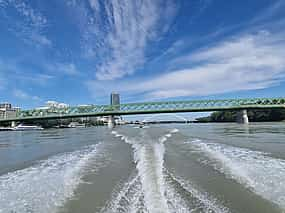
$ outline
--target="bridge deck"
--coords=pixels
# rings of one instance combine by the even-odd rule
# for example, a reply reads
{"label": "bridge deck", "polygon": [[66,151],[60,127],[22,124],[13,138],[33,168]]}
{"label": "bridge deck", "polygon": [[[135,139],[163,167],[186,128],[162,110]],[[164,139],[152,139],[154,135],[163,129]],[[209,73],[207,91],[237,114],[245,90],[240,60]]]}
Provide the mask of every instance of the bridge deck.
{"label": "bridge deck", "polygon": [[34,120],[56,119],[63,118],[86,117],[98,116],[117,115],[151,114],[154,113],[166,113],[189,112],[199,112],[212,111],[233,110],[252,109],[281,108],[285,108],[285,98],[255,98],[251,99],[237,99],[215,100],[203,100],[181,101],[150,102],[142,103],[134,103],[115,105],[94,105],[63,108],[38,109],[24,110],[17,113],[16,117],[10,118],[0,119],[0,122]]}

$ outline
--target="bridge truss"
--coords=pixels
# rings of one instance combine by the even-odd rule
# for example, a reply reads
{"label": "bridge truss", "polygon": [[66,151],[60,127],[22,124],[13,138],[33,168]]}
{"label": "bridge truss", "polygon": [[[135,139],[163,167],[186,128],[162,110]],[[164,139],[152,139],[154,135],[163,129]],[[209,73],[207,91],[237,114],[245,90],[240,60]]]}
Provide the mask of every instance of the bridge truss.
{"label": "bridge truss", "polygon": [[97,116],[120,115],[148,114],[157,113],[166,113],[189,112],[197,112],[214,111],[231,110],[254,109],[285,108],[285,98],[253,98],[249,99],[235,99],[213,100],[202,100],[180,101],[149,102],[139,103],[132,103],[116,105],[92,105],[61,108],[37,109],[25,110],[19,111],[15,117],[0,119],[0,122],[15,121],[34,120],[57,119],[64,118],[87,117]]}

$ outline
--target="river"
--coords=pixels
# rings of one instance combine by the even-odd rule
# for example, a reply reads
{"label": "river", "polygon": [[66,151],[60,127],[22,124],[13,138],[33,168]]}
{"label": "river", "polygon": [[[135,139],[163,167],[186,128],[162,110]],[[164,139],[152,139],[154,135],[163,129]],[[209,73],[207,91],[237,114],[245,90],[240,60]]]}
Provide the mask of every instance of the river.
{"label": "river", "polygon": [[134,126],[119,126],[112,130],[105,127],[82,128],[72,129],[52,129],[40,131],[12,132],[0,132],[0,213],[92,213],[143,212],[158,213],[189,212],[210,212],[263,213],[285,212],[285,123],[251,123],[250,125],[228,124],[195,124],[173,125],[152,125],[145,128],[138,128]]}

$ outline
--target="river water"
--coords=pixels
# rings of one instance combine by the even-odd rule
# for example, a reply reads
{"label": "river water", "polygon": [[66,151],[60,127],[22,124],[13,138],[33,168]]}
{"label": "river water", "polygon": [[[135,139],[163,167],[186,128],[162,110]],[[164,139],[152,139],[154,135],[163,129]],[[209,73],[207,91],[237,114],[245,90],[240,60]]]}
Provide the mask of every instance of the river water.
{"label": "river water", "polygon": [[39,131],[15,132],[0,132],[0,213],[82,213],[142,212],[159,213],[188,212],[218,212],[263,213],[285,212],[285,123],[261,123],[251,125],[223,124],[154,125],[147,128],[138,128],[134,126],[121,126],[111,130],[104,127],[69,129],[54,129]]}

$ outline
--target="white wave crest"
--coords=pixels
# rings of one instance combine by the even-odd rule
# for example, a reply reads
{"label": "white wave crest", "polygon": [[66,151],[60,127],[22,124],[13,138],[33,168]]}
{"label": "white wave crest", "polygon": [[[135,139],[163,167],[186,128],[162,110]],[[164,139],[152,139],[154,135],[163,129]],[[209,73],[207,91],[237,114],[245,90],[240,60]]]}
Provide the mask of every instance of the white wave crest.
{"label": "white wave crest", "polygon": [[138,174],[136,176],[131,178],[130,180],[125,183],[123,187],[119,190],[114,190],[112,197],[110,201],[100,212],[103,213],[111,213],[120,212],[129,213],[146,212],[146,210],[143,203],[143,194],[141,189],[141,185]]}
{"label": "white wave crest", "polygon": [[138,138],[130,138],[126,136],[122,136],[121,139],[127,143],[132,145],[134,152],[134,159],[141,184],[141,188],[143,193],[144,203],[146,208],[149,212],[156,213],[168,213],[168,208],[167,201],[165,195],[164,177],[163,173],[164,153],[164,146],[163,142],[168,138],[164,136],[160,137],[158,141],[145,141],[144,137]]}
{"label": "white wave crest", "polygon": [[[153,140],[146,135],[143,135],[139,137],[129,137],[122,134],[121,139],[132,146],[134,153],[134,161],[136,164],[137,175],[126,183],[124,187],[120,191],[115,193],[110,202],[109,207],[101,212],[140,212],[163,213],[173,213],[204,212],[217,212],[222,213],[229,212],[227,208],[221,205],[214,199],[205,193],[201,192],[187,182],[174,176],[174,175],[167,171],[164,165],[164,156],[165,150],[164,143],[168,138],[172,137],[173,132],[179,131],[175,129],[170,131],[157,139],[159,140]],[[114,132],[115,136],[120,133]]]}
{"label": "white wave crest", "polygon": [[62,206],[66,199],[72,196],[77,186],[81,181],[82,171],[87,164],[90,158],[94,156],[96,152],[96,147],[99,144],[95,145],[89,146],[83,150],[67,153],[57,155],[46,160],[44,160],[33,166],[0,176],[0,213],[13,212],[19,212],[23,213],[30,212],[44,213],[55,212],[58,208]]}
{"label": "white wave crest", "polygon": [[[219,201],[212,196],[210,196],[207,192],[203,192],[197,189],[197,187],[192,183],[183,179],[183,178],[176,176],[168,171],[165,172],[166,180],[166,184],[167,198],[170,202],[172,207],[171,212],[180,213],[197,212],[214,213],[212,212],[221,213],[228,213],[229,209],[218,202]],[[192,202],[190,206],[186,202],[190,200],[185,201],[176,188],[178,188],[173,186],[173,182],[178,184],[180,189],[181,188],[192,195]]]}
{"label": "white wave crest", "polygon": [[156,213],[168,213],[168,208],[165,195],[164,181],[163,172],[163,165],[164,147],[163,143],[155,143],[151,145],[133,144],[134,152],[134,159],[136,163],[136,167],[141,181],[144,198],[146,206],[149,212]]}
{"label": "white wave crest", "polygon": [[170,132],[170,133],[174,133],[179,132],[179,130],[175,128],[176,129],[172,129]]}
{"label": "white wave crest", "polygon": [[204,143],[198,140],[197,140],[193,142],[190,142],[200,149],[199,150],[207,154],[210,159],[214,160],[213,164],[215,169],[225,174],[226,176],[236,180],[264,198],[269,200],[277,204],[283,208],[285,208],[285,160],[281,159],[274,158],[269,156],[269,154],[257,151],[253,151],[248,149],[229,146],[220,144],[208,143]]}

